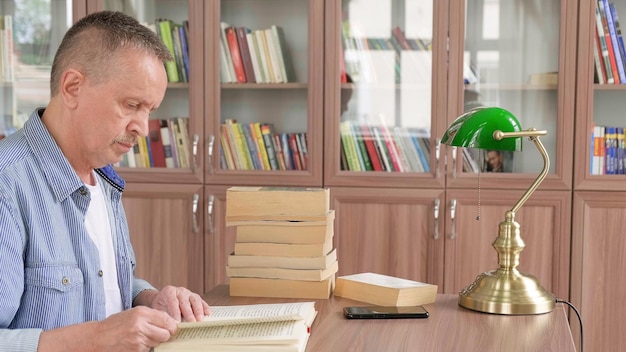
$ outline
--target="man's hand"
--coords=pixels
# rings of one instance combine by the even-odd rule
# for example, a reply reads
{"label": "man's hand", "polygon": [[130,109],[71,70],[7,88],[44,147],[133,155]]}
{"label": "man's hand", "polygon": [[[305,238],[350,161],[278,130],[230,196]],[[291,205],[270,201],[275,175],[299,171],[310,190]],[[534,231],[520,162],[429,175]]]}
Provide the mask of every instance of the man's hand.
{"label": "man's hand", "polygon": [[201,321],[205,316],[210,314],[210,309],[208,304],[197,294],[183,287],[166,286],[159,291],[152,290],[148,290],[140,292],[135,299],[134,305],[146,305],[152,308],[162,311],[167,312],[170,316],[178,321]]}
{"label": "man's hand", "polygon": [[164,312],[144,307],[137,307],[112,315],[105,320],[74,325],[42,332],[40,338],[38,351],[137,351],[146,352],[163,342],[167,341],[177,330],[177,321]]}

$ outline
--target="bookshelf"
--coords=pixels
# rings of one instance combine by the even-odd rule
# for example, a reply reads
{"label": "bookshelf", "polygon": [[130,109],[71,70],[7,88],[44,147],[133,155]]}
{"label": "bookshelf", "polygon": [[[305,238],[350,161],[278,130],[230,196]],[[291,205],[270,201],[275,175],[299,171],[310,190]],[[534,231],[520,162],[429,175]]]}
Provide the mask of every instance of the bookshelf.
{"label": "bookshelf", "polygon": [[[625,107],[623,102],[626,92],[624,82],[617,84],[602,83],[595,77],[596,65],[593,48],[597,46],[596,37],[597,25],[595,10],[601,8],[597,1],[582,2],[578,18],[579,28],[578,34],[576,114],[575,123],[576,132],[575,141],[582,141],[574,145],[574,171],[572,227],[572,277],[571,300],[578,307],[585,318],[585,326],[594,325],[602,328],[585,329],[585,350],[619,349],[625,343],[618,326],[626,310],[620,307],[598,305],[599,300],[607,302],[626,293],[626,285],[616,278],[620,276],[614,269],[624,252],[623,228],[626,224],[624,220],[624,208],[626,204],[623,200],[626,195],[625,174],[609,174],[604,170],[598,172],[593,170],[594,149],[591,143],[591,131],[597,126],[616,127],[626,127],[619,113]],[[617,0],[607,2],[614,6],[622,27],[626,16],[626,1]],[[601,288],[598,282],[606,282]]]}

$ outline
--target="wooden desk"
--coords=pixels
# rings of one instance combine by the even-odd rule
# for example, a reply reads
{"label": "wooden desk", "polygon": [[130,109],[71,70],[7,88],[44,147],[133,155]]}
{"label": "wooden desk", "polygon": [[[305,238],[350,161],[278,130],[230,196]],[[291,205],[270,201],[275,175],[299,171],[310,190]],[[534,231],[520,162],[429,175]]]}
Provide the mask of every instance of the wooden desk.
{"label": "wooden desk", "polygon": [[[367,304],[339,297],[333,297],[327,300],[314,300],[319,313],[314,322],[306,352],[360,351],[392,352],[401,351],[508,351],[554,351],[563,352],[576,351],[564,308],[560,303],[551,313],[537,315],[509,316],[480,313],[458,307],[458,295],[438,295],[435,304],[424,305],[430,313],[430,317],[426,319],[372,320],[348,320],[343,317],[342,309],[346,306],[362,306]],[[222,284],[204,296],[209,305],[228,305],[304,301],[311,301],[300,299],[278,299],[229,296],[228,286]]]}

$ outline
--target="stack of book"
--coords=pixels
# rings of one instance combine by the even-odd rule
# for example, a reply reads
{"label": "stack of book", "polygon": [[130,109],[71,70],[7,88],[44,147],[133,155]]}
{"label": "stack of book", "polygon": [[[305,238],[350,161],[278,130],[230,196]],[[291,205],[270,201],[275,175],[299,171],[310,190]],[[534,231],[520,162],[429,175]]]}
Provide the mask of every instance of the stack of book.
{"label": "stack of book", "polygon": [[230,296],[237,296],[322,299],[328,298],[333,290],[338,266],[336,251],[333,245],[334,223],[334,211],[330,210],[329,190],[321,188],[251,187],[232,187],[227,190],[226,199],[226,226],[236,226],[236,239],[233,253],[229,255],[226,272],[230,280]]}

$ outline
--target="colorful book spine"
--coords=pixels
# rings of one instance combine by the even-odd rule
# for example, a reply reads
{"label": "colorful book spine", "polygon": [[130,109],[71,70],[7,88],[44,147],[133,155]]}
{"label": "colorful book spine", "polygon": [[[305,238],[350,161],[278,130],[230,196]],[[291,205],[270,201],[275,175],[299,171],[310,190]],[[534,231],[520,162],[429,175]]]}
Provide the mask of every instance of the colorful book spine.
{"label": "colorful book spine", "polygon": [[237,40],[242,61],[247,83],[256,83],[255,73],[252,62],[251,54],[247,38],[247,32],[250,31],[248,28],[242,27],[236,27],[235,30],[237,36]]}
{"label": "colorful book spine", "polygon": [[604,11],[604,15],[606,18],[606,23],[609,30],[609,36],[611,39],[611,45],[613,48],[613,54],[615,57],[615,64],[617,67],[617,72],[619,76],[620,83],[626,83],[626,73],[624,70],[624,63],[619,49],[619,45],[617,39],[617,33],[615,30],[615,23],[613,20],[613,15],[609,6],[609,0],[602,0],[602,5],[601,10]]}
{"label": "colorful book spine", "polygon": [[[159,32],[161,39],[165,45],[172,56],[175,57],[174,46],[172,34],[172,21],[165,19],[163,19],[158,22],[159,28]],[[177,61],[174,60],[165,62],[165,66],[169,83],[170,82],[179,82],[180,80],[178,75],[178,71],[176,63]]]}
{"label": "colorful book spine", "polygon": [[231,26],[225,29],[227,42],[230,52],[234,70],[236,78],[238,83],[247,83],[243,62],[240,51],[236,32],[235,27]]}

